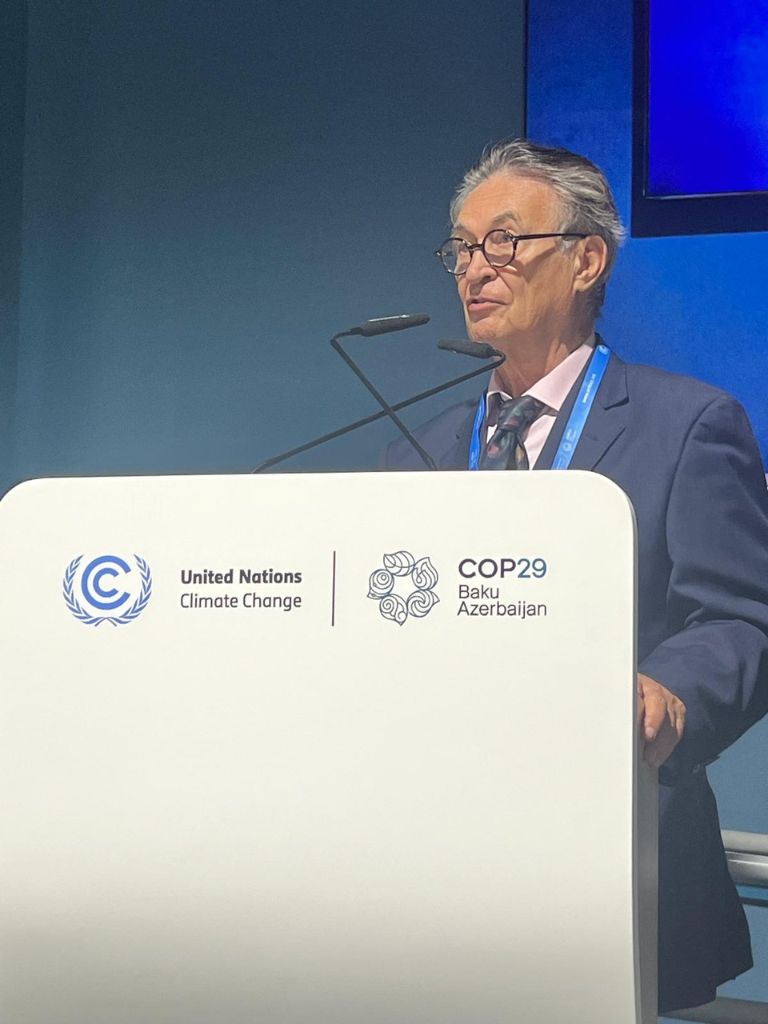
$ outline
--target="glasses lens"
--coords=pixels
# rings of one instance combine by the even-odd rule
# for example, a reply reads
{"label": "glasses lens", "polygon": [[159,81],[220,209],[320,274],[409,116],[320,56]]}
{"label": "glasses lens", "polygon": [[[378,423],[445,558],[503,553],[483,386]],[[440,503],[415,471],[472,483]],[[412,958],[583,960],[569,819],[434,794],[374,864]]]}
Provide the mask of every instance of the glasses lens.
{"label": "glasses lens", "polygon": [[515,246],[514,242],[504,230],[493,230],[486,235],[483,248],[486,258],[493,267],[500,267],[508,265],[514,259]]}
{"label": "glasses lens", "polygon": [[462,239],[454,238],[449,238],[442,245],[439,250],[440,258],[446,270],[452,274],[460,274],[464,272],[469,261],[465,245]]}

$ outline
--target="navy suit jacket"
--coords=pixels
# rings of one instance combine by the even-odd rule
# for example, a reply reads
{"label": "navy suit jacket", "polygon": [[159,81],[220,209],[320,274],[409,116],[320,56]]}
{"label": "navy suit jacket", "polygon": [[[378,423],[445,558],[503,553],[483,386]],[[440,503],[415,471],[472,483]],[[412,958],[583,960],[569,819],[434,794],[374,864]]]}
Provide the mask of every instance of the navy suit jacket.
{"label": "navy suit jacket", "polygon": [[[659,1009],[668,1011],[713,1000],[717,985],[749,968],[752,962],[746,920],[726,866],[715,803],[704,767],[768,710],[768,496],[761,456],[744,412],[732,397],[703,383],[644,366],[627,364],[612,355],[572,460],[571,468],[600,472],[618,484],[633,501],[638,527],[638,670],[663,684],[686,704],[687,716],[684,738],[660,774],[659,893]],[[441,469],[466,469],[476,400],[449,408],[415,433]],[[577,381],[556,421],[535,469],[549,468],[580,385]],[[402,439],[389,446],[384,462],[387,469],[423,469],[418,456]]]}

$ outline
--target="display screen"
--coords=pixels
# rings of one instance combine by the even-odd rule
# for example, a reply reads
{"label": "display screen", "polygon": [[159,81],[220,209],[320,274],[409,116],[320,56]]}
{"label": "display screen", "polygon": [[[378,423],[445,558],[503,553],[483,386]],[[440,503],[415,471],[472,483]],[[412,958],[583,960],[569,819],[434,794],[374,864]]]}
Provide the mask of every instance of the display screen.
{"label": "display screen", "polygon": [[674,197],[768,192],[768,0],[738,0],[734,3],[651,0],[648,13],[647,120],[645,195],[651,197]]}

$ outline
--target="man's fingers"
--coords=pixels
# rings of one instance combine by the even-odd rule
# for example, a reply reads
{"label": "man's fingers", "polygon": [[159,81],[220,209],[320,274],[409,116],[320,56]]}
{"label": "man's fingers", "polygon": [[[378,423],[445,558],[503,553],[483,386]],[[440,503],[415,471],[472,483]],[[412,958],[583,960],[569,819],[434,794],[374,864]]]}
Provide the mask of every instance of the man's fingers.
{"label": "man's fingers", "polygon": [[668,722],[660,729],[656,739],[646,745],[644,755],[647,762],[653,767],[659,768],[669,757],[679,741],[680,736],[675,728]]}
{"label": "man's fingers", "polygon": [[683,735],[685,724],[685,706],[682,701],[660,684],[649,677],[638,674],[638,714],[642,711],[643,735],[645,742],[644,758],[653,767],[658,768],[668,759]]}
{"label": "man's fingers", "polygon": [[645,752],[645,759],[654,767],[660,767],[669,757],[682,737],[684,729],[684,713],[676,709],[670,708],[653,739],[646,743]]}
{"label": "man's fingers", "polygon": [[644,694],[644,734],[646,742],[654,741],[668,717],[668,704],[661,694],[655,691]]}

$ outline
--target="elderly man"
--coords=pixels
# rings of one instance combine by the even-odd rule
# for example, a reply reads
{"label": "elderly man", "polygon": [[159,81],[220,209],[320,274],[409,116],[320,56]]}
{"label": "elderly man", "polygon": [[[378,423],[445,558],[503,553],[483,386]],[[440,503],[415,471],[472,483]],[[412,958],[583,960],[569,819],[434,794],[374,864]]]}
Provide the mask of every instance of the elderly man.
{"label": "elderly man", "polygon": [[[441,469],[548,469],[554,466],[594,470],[614,480],[631,498],[637,517],[639,557],[638,702],[646,760],[660,770],[659,905],[659,1006],[661,1011],[697,1005],[713,999],[717,985],[752,966],[745,916],[726,867],[716,808],[704,767],[768,710],[768,499],[760,455],[744,413],[733,398],[707,385],[643,366],[626,364],[594,335],[594,325],[623,230],[607,183],[599,168],[576,154],[514,139],[491,147],[463,179],[451,207],[453,229],[436,254],[456,281],[470,338],[502,350],[507,358],[481,399],[448,409],[416,433]],[[400,440],[389,448],[385,463],[389,469],[421,468],[418,457]],[[578,521],[565,524],[578,543]],[[589,415],[570,419],[575,406]],[[569,445],[562,443],[567,424]]]}

